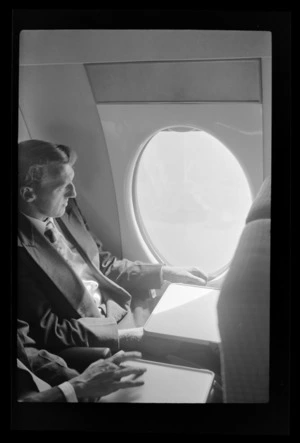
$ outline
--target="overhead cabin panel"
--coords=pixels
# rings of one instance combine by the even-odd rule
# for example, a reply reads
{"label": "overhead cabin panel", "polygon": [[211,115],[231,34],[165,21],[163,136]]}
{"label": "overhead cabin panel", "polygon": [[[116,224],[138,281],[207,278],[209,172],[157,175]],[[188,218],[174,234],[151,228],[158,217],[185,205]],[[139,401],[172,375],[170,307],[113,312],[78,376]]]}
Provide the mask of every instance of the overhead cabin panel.
{"label": "overhead cabin panel", "polygon": [[53,64],[73,64],[113,62],[158,61],[206,60],[263,58],[271,56],[271,32],[260,31],[200,30],[119,30],[80,30],[23,30],[20,35],[20,65]]}
{"label": "overhead cabin panel", "polygon": [[261,102],[260,60],[256,59],[228,60],[177,62],[116,63],[87,64],[86,68],[96,103],[155,102],[193,102],[206,101],[213,102],[217,101],[252,102]]}

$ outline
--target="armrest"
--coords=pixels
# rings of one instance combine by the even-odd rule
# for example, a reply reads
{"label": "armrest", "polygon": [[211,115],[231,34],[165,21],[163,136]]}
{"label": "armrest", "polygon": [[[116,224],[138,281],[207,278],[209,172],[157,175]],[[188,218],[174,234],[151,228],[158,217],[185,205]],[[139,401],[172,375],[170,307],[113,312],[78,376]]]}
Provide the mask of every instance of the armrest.
{"label": "armrest", "polygon": [[99,359],[103,359],[107,358],[111,356],[111,352],[109,348],[105,347],[101,348],[102,347],[70,347],[60,352],[59,356],[64,359],[70,368],[73,368],[80,372],[84,371],[90,364]]}

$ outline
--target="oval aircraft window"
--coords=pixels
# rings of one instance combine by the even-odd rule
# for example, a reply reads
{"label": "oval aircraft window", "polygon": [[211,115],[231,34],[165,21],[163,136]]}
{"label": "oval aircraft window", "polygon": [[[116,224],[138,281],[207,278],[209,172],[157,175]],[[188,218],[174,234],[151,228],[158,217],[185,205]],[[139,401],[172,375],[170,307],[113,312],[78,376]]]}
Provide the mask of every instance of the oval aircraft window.
{"label": "oval aircraft window", "polygon": [[217,275],[224,271],[232,258],[245,222],[252,200],[250,188],[242,168],[233,154],[217,139],[204,131],[188,128],[172,128],[158,133],[149,140],[141,154],[135,170],[134,186],[136,215],[142,233],[153,254],[161,261],[176,266],[198,266],[207,273]]}

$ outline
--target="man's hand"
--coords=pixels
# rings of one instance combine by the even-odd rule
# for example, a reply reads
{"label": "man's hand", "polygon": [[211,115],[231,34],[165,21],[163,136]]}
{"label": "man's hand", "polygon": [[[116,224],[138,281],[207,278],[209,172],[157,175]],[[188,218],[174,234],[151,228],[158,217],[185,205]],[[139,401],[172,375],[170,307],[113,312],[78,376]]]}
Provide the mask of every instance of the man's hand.
{"label": "man's hand", "polygon": [[[142,327],[137,328],[127,329],[117,331],[119,332],[120,347],[126,350],[130,350],[132,349],[139,350],[144,353],[159,357],[175,352],[179,349],[180,343],[178,340],[167,339],[163,339],[149,336],[145,335]],[[118,355],[119,353],[114,356],[110,358],[112,358]],[[131,354],[130,352],[127,354]]]}
{"label": "man's hand", "polygon": [[177,283],[190,284],[202,286],[206,285],[208,279],[206,274],[197,267],[180,267],[164,266],[162,269],[162,276],[163,280],[166,280],[172,283]]}
{"label": "man's hand", "polygon": [[[101,359],[91,364],[83,373],[69,381],[73,386],[78,399],[87,398],[98,398],[104,396],[121,389],[140,386],[145,383],[141,380],[134,380],[145,372],[144,368],[129,367],[123,368],[119,365],[125,361],[130,359],[141,358],[141,354],[138,352],[127,352],[121,351],[106,360]],[[134,375],[134,379],[125,381],[120,380],[124,377],[129,375]]]}

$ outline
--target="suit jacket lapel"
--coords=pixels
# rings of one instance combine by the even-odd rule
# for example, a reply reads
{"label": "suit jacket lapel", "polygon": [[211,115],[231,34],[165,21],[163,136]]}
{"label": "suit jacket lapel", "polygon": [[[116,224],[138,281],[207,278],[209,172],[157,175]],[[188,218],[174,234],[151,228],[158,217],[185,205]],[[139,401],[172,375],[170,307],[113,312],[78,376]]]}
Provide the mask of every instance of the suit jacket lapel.
{"label": "suit jacket lapel", "polygon": [[[55,219],[60,228],[67,239],[79,249],[84,251],[84,255],[88,257],[90,261],[94,262],[95,260],[99,262],[98,255],[98,249],[93,239],[89,233],[83,225],[78,219],[72,210],[65,213],[63,217]],[[96,264],[99,265],[99,263]]]}
{"label": "suit jacket lapel", "polygon": [[47,240],[32,224],[23,214],[20,214],[19,221],[19,242],[37,263],[51,279],[69,302],[72,307],[77,311],[80,316],[100,317],[100,314],[92,298],[80,280],[72,269],[60,255],[56,250]]}
{"label": "suit jacket lapel", "polygon": [[[129,308],[131,300],[131,295],[123,288],[104,275],[99,268],[99,264],[98,249],[94,241],[88,232],[84,230],[78,219],[69,214],[60,219],[56,219],[57,222],[65,236],[78,250],[93,272],[94,276],[101,285],[101,289],[106,289],[109,293],[109,295],[117,301],[122,303],[127,308]],[[95,264],[96,261],[97,267]]]}

